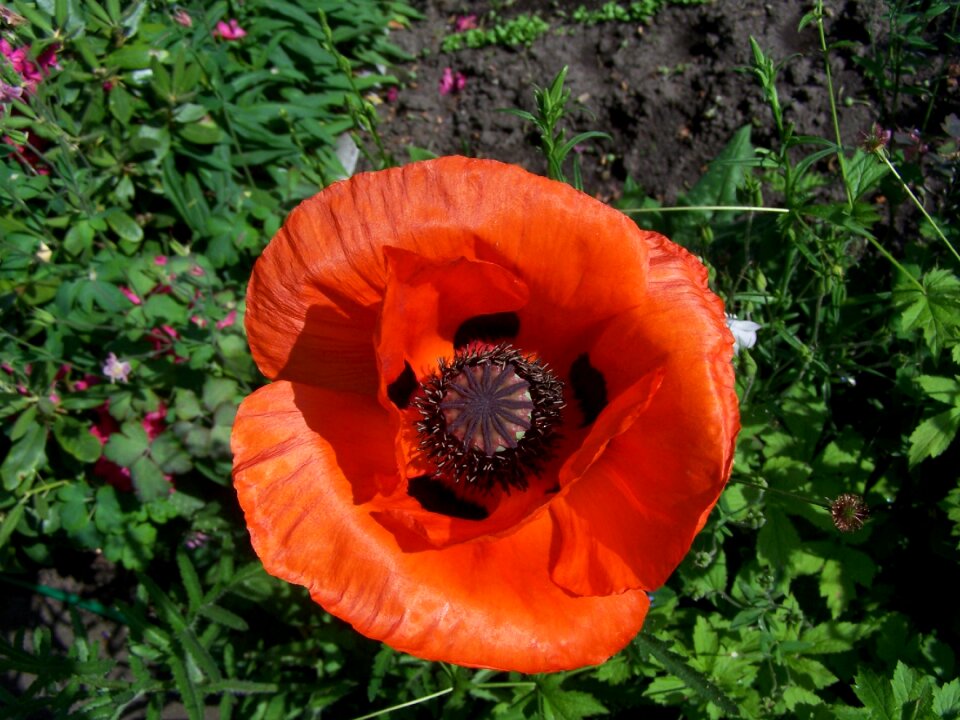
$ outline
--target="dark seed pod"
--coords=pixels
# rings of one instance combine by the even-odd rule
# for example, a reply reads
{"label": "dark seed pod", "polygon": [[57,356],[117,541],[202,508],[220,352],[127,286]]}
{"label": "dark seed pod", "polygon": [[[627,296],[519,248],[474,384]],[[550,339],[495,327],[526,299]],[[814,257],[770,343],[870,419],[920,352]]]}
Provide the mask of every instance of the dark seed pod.
{"label": "dark seed pod", "polygon": [[525,356],[507,343],[490,347],[475,346],[459,351],[451,361],[440,360],[438,373],[422,384],[422,390],[413,402],[423,419],[416,425],[421,437],[420,448],[435,465],[435,478],[455,483],[470,483],[486,491],[498,485],[506,490],[527,488],[529,475],[537,472],[543,460],[549,457],[563,406],[563,384],[541,361]]}

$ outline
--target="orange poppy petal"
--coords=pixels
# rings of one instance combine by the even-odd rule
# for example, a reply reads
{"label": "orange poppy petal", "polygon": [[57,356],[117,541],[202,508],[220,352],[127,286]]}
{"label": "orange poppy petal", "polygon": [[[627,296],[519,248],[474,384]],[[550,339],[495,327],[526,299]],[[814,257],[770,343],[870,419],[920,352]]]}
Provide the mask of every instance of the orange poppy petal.
{"label": "orange poppy petal", "polygon": [[599,425],[639,373],[663,372],[663,381],[647,407],[626,430],[614,437],[594,464],[549,508],[559,528],[559,551],[552,576],[574,594],[603,594],[635,588],[655,589],[661,585],[684,556],[728,478],[739,424],[732,366],[732,340],[718,299],[706,287],[706,269],[688,253],[664,239],[652,249],[648,293],[644,304],[611,322],[590,352],[591,363],[602,370],[613,401],[597,420]]}
{"label": "orange poppy petal", "polygon": [[[391,471],[393,457],[390,439],[384,428],[386,414],[373,397],[365,398],[282,381],[262,388],[243,401],[234,428],[235,482],[254,546],[269,573],[307,587],[316,601],[366,635],[420,657],[467,665],[532,673],[561,670],[599,663],[623,647],[638,632],[649,605],[645,592],[631,591],[604,597],[575,597],[554,584],[548,571],[554,536],[547,512],[507,537],[414,553],[403,552],[394,534],[372,518],[366,505],[357,502],[357,487],[369,485],[378,474]],[[344,428],[342,412],[348,402],[358,424]]]}
{"label": "orange poppy petal", "polygon": [[622,214],[568,186],[495,161],[449,157],[358,176],[329,187],[294,210],[256,264],[248,292],[246,325],[253,356],[265,376],[366,393],[378,387],[371,336],[385,291],[388,272],[383,248],[390,246],[442,262],[463,258],[493,263],[528,285],[531,299],[521,317],[521,333],[529,349],[558,362],[569,363],[569,348],[584,344],[599,319],[611,317],[637,304],[644,291],[647,250],[643,231]]}
{"label": "orange poppy petal", "polygon": [[463,258],[434,262],[416,253],[386,246],[388,278],[379,324],[377,349],[383,384],[396,380],[408,362],[417,378],[424,378],[437,370],[439,358],[452,358],[454,334],[463,322],[474,316],[517,310],[526,303],[529,295],[525,284],[510,272],[492,263],[473,261]]}

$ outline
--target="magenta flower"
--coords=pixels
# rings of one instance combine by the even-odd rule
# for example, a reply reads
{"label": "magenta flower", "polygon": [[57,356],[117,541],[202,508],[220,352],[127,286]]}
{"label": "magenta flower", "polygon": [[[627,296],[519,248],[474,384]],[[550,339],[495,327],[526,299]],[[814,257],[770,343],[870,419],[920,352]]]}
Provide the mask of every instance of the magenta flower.
{"label": "magenta flower", "polygon": [[224,329],[233,325],[235,323],[237,312],[235,309],[229,312],[223,319],[217,321],[216,325],[217,329]]}
{"label": "magenta flower", "polygon": [[233,41],[241,39],[247,35],[246,31],[242,29],[236,19],[231,19],[227,22],[219,21],[212,33],[214,37],[219,37],[225,40]]}
{"label": "magenta flower", "polygon": [[477,17],[474,13],[469,15],[458,16],[455,22],[455,28],[456,32],[464,32],[464,31],[477,28]]}
{"label": "magenta flower", "polygon": [[462,73],[453,71],[451,67],[446,67],[443,72],[439,85],[439,91],[441,95],[454,94],[462,90],[466,84],[466,78]]}
{"label": "magenta flower", "polygon": [[125,286],[119,286],[119,289],[124,296],[134,305],[141,305],[142,301],[136,293],[135,293],[129,288]]}

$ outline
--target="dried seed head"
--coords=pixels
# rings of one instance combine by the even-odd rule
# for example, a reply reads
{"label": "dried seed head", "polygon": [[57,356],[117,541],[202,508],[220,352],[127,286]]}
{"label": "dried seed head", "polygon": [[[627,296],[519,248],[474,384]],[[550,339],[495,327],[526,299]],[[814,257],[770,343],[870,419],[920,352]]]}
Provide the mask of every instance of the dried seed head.
{"label": "dried seed head", "polygon": [[869,508],[861,496],[845,493],[836,498],[831,505],[831,515],[835,526],[842,532],[854,532],[860,530],[869,517]]}

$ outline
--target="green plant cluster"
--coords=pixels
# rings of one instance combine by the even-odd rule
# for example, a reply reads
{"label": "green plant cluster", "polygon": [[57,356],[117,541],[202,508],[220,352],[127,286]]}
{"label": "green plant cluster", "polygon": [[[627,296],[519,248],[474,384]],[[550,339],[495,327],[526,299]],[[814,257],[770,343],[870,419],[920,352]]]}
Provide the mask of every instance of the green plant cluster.
{"label": "green plant cluster", "polygon": [[[665,206],[628,181],[619,205],[643,226],[663,232],[703,259],[730,312],[760,324],[755,347],[742,346],[736,362],[743,425],[731,481],[678,573],[654,594],[644,631],[607,664],[565,673],[530,677],[421,661],[365,639],[312,604],[307,591],[267,576],[254,556],[230,484],[230,428],[239,400],[261,382],[243,339],[244,287],[254,259],[294,205],[343,173],[334,147],[348,132],[376,166],[391,162],[378,138],[372,95],[393,80],[376,69],[404,58],[383,30],[416,14],[393,1],[247,0],[242,4],[48,0],[3,6],[1,36],[19,59],[0,62],[0,408],[0,593],[59,610],[53,622],[0,614],[0,717],[94,719],[167,716],[245,718],[491,717],[508,719],[660,716],[695,718],[960,718],[959,624],[947,582],[958,573],[960,518],[956,433],[960,424],[960,301],[957,172],[960,120],[936,87],[947,87],[949,69],[936,53],[957,52],[958,7],[890,0],[888,26],[899,30],[863,49],[865,79],[875,88],[878,125],[860,138],[841,138],[835,116],[828,137],[799,135],[777,91],[784,64],[753,42],[749,74],[770,115],[737,131],[700,180],[672,206]],[[551,177],[581,182],[574,146],[601,133],[566,134],[564,71],[515,114],[537,128]],[[819,1],[801,22],[818,33],[827,95],[834,101],[828,15]],[[109,579],[72,588],[61,576],[89,576],[94,567]],[[871,509],[864,520],[849,496],[861,497]],[[762,122],[773,142],[756,140]]]}
{"label": "green plant cluster", "polygon": [[538,15],[525,13],[501,22],[496,22],[489,29],[473,28],[445,36],[440,46],[443,52],[456,52],[466,48],[473,49],[496,45],[509,47],[530,46],[540,37],[549,31],[550,25]]}
{"label": "green plant cluster", "polygon": [[639,2],[632,2],[626,5],[611,1],[603,4],[599,9],[591,10],[581,4],[570,16],[575,23],[586,25],[593,25],[608,22],[647,22],[663,8],[670,5],[697,5],[704,4],[710,0],[643,0]]}

